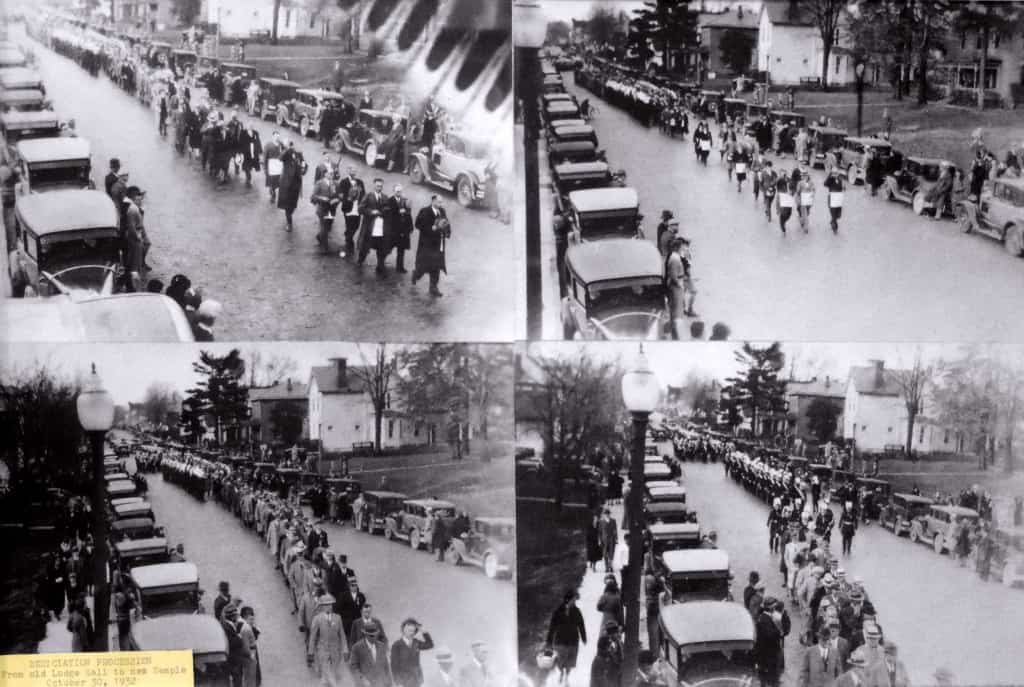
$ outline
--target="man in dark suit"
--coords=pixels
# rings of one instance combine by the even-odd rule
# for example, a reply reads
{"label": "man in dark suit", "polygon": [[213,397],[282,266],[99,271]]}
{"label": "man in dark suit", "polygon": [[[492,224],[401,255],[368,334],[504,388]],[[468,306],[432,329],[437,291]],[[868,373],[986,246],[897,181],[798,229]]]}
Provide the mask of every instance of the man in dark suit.
{"label": "man in dark suit", "polygon": [[360,615],[352,624],[349,635],[349,645],[354,646],[362,640],[365,634],[367,628],[374,627],[377,631],[377,638],[386,645],[387,638],[380,620],[373,616],[373,608],[372,603],[364,601],[360,611]]}
{"label": "man in dark suit", "polygon": [[832,648],[830,641],[831,634],[826,626],[818,629],[818,643],[807,648],[801,658],[798,676],[798,687],[829,687],[842,672],[841,659],[836,650]]}
{"label": "man in dark suit", "polygon": [[446,271],[445,251],[447,239],[450,235],[450,228],[445,210],[441,206],[439,196],[435,194],[431,196],[431,205],[424,208],[417,215],[414,226],[420,233],[412,280],[414,284],[422,275],[428,275],[430,282],[430,295],[441,296],[438,286],[440,271]]}
{"label": "man in dark suit", "polygon": [[601,548],[603,553],[605,572],[613,572],[613,567],[615,550],[617,545],[618,537],[617,525],[615,521],[611,516],[611,511],[606,508],[602,514],[601,522],[599,527]]}
{"label": "man in dark suit", "polygon": [[349,586],[349,579],[338,563],[335,555],[333,551],[328,550],[324,553],[325,563],[325,584],[328,592],[340,601],[336,605],[336,610],[341,616],[341,598],[348,594]]}
{"label": "man in dark suit", "polygon": [[354,203],[358,202],[358,192],[354,193],[352,189],[358,189],[362,187],[362,182],[356,175],[356,170],[354,166],[349,166],[348,175],[339,182],[339,193],[342,199],[340,208],[345,218],[345,252],[350,253],[354,251],[354,238],[359,226],[360,217],[358,213],[358,206],[353,213]]}
{"label": "man in dark suit", "polygon": [[337,612],[341,616],[344,627],[346,637],[352,637],[352,628],[357,619],[359,619],[366,604],[366,599],[364,594],[359,590],[357,581],[353,578],[348,583],[347,591],[341,596],[337,597]]}
{"label": "man in dark suit", "polygon": [[314,523],[307,537],[306,546],[306,557],[311,560],[316,548],[327,548],[328,544],[328,540],[327,533],[321,528],[320,523]]}
{"label": "man in dark suit", "polygon": [[117,180],[119,175],[120,165],[120,160],[117,158],[111,158],[109,165],[110,170],[105,177],[105,189],[107,194],[112,197],[111,191],[112,187]]}
{"label": "man in dark suit", "polygon": [[394,193],[388,200],[388,222],[385,228],[386,232],[386,250],[388,254],[393,247],[397,250],[396,269],[397,273],[406,273],[404,262],[405,251],[410,248],[410,238],[413,228],[412,212],[408,199],[403,196],[403,190],[401,184],[395,184]]}
{"label": "man in dark suit", "polygon": [[371,248],[375,251],[377,258],[376,272],[381,275],[384,271],[384,260],[386,256],[385,243],[385,227],[388,222],[388,198],[383,191],[383,182],[382,178],[375,178],[374,183],[374,190],[366,195],[362,200],[359,208],[361,217],[360,230],[358,241],[358,264],[363,264]]}
{"label": "man in dark suit", "polygon": [[350,668],[357,687],[391,687],[392,679],[386,643],[379,639],[379,631],[375,626],[369,625],[363,629],[364,634],[363,638],[351,648]]}
{"label": "man in dark suit", "polygon": [[391,667],[393,680],[396,687],[421,687],[423,683],[423,675],[419,653],[431,649],[435,646],[429,633],[424,632],[420,634],[421,625],[414,619],[409,617],[401,624],[401,637],[395,641],[391,648]]}

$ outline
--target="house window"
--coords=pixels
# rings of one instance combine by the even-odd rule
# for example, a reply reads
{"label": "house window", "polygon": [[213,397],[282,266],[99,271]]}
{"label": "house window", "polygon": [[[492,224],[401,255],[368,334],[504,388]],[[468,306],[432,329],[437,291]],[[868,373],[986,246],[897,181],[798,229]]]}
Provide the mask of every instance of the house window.
{"label": "house window", "polygon": [[415,423],[414,428],[414,436],[417,437],[419,436],[422,425],[422,422],[417,422]]}
{"label": "house window", "polygon": [[887,432],[890,433],[891,433],[893,428],[890,426],[889,428],[888,426]]}
{"label": "house window", "polygon": [[287,11],[286,9],[285,20],[285,28],[288,28],[290,24],[291,15],[292,11],[293,10],[289,9]]}
{"label": "house window", "polygon": [[948,445],[950,437],[949,432],[947,429],[945,432],[944,430],[944,436],[943,443]]}
{"label": "house window", "polygon": [[394,431],[394,420],[388,420],[388,428],[387,433],[388,439],[393,439]]}
{"label": "house window", "polygon": [[315,14],[311,13],[310,16],[309,24],[309,28],[311,29],[315,28],[315,21],[316,17]]}
{"label": "house window", "polygon": [[835,73],[837,76],[840,72],[841,64],[841,56],[837,55],[835,61]]}
{"label": "house window", "polygon": [[924,439],[925,428],[921,426],[919,436],[919,443],[923,443]]}
{"label": "house window", "polygon": [[961,35],[961,40],[960,42],[961,50],[965,49],[966,45],[966,32],[962,30]]}

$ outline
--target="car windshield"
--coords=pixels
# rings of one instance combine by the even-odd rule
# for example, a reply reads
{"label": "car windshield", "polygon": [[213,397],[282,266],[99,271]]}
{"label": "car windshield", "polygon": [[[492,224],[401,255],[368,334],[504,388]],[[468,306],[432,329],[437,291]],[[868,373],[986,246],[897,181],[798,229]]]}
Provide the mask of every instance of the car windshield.
{"label": "car windshield", "polygon": [[940,168],[936,165],[921,165],[917,173],[924,179],[928,181],[938,181],[940,174]]}
{"label": "car windshield", "polygon": [[660,279],[652,278],[591,284],[588,288],[588,309],[592,312],[605,310],[629,308],[649,308],[653,306],[660,306],[663,302],[664,289]]}
{"label": "car windshield", "polygon": [[455,512],[454,508],[432,508],[432,514],[436,517],[446,518],[450,518],[455,516]]}
{"label": "car windshield", "polygon": [[387,512],[400,510],[402,506],[402,500],[397,498],[386,498],[380,500],[380,509]]}
{"label": "car windshield", "polygon": [[716,600],[726,598],[729,592],[729,581],[726,577],[706,578],[695,578],[681,575],[672,577],[670,582],[673,599],[688,598],[703,598]]}
{"label": "car windshield", "polygon": [[89,183],[90,166],[87,161],[69,161],[65,163],[53,163],[40,167],[29,167],[30,182],[31,186],[64,185],[72,184],[85,186]]}
{"label": "car windshield", "polygon": [[196,590],[186,591],[147,591],[142,591],[143,610],[146,616],[153,616],[182,611],[190,612],[198,609],[198,594]]}
{"label": "car windshield", "polygon": [[58,126],[48,127],[18,128],[5,129],[3,133],[8,144],[13,144],[19,141],[24,140],[55,137],[60,135],[60,130]]}
{"label": "car windshield", "polygon": [[40,268],[52,273],[78,265],[106,265],[119,261],[120,243],[115,230],[110,230],[97,230],[83,237],[81,232],[74,232],[73,236],[67,236],[58,233],[40,238]]}
{"label": "car windshield", "polygon": [[751,651],[741,650],[726,651],[718,650],[691,654],[683,653],[683,658],[688,659],[679,667],[678,674],[680,682],[692,683],[712,678],[733,675],[744,675],[745,671],[752,672],[754,667],[753,657]]}
{"label": "car windshield", "polygon": [[622,210],[607,211],[598,213],[582,213],[578,215],[580,229],[584,238],[595,236],[611,236],[630,237],[636,233],[636,208],[631,208]]}

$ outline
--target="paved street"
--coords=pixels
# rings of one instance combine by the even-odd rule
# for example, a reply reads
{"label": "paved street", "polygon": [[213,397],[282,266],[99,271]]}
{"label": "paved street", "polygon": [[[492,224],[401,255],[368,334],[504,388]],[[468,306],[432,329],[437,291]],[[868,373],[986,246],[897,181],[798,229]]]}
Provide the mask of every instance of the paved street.
{"label": "paved street", "polygon": [[[696,162],[690,138],[672,140],[654,128],[646,129],[625,112],[574,85],[572,73],[562,73],[568,90],[580,99],[589,98],[600,110],[593,123],[612,168],[627,170],[627,184],[638,190],[647,236],[654,241],[661,210],[670,208],[680,220],[682,232],[693,240],[694,272],[699,292],[695,308],[708,327],[718,320],[730,325],[733,339],[846,340],[878,339],[928,341],[1016,341],[1024,334],[1024,320],[1012,316],[1024,277],[1024,261],[1010,257],[999,243],[975,236],[962,236],[953,221],[938,222],[915,216],[909,207],[871,197],[860,186],[847,192],[839,236],[829,231],[819,169],[814,177],[818,190],[810,234],[804,235],[793,217],[784,237],[775,222],[769,226],[747,183],[741,196],[727,178],[716,147],[705,169]],[[559,338],[554,262],[546,261],[545,338]],[[550,242],[549,212],[542,213],[544,240]],[[780,167],[791,170],[792,159],[785,159]]]}
{"label": "paved street", "polygon": [[[359,579],[361,589],[375,606],[375,613],[383,622],[390,641],[398,637],[400,622],[411,615],[417,618],[438,644],[451,648],[459,668],[469,660],[469,643],[477,638],[488,642],[494,667],[514,666],[514,586],[507,580],[488,580],[479,569],[434,562],[426,552],[412,552],[408,547],[344,527],[326,525],[331,548],[346,554]],[[166,484],[158,474],[148,476],[149,496],[158,522],[166,527],[171,544],[184,543],[187,557],[199,566],[201,586],[207,591],[206,606],[211,609],[219,580],[230,581],[232,593],[254,607],[260,629],[260,652],[265,685],[312,684],[303,656],[303,645],[286,586],[264,542],[215,502],[200,503],[175,485]],[[432,652],[425,652],[422,662],[428,682],[437,674]]]}
{"label": "paved street", "polygon": [[[153,244],[149,259],[156,277],[167,283],[176,272],[185,274],[211,298],[221,301],[225,308],[214,329],[218,340],[327,339],[364,340],[512,340],[516,293],[498,276],[516,273],[512,228],[489,218],[485,210],[463,210],[452,196],[440,191],[454,230],[447,252],[448,275],[441,278],[442,299],[429,297],[425,278],[413,287],[408,276],[395,274],[393,253],[385,277],[375,275],[372,255],[362,269],[334,253],[321,256],[315,239],[316,219],[309,198],[313,184],[313,168],[321,157],[322,147],[311,139],[303,141],[297,132],[281,131],[301,148],[310,167],[295,216],[295,232],[285,233],[283,212],[270,203],[261,179],[248,189],[241,177],[220,188],[199,170],[199,163],[176,154],[171,140],[158,136],[155,113],[102,77],[92,78],[70,61],[34,44],[42,75],[60,116],[75,119],[78,134],[91,142],[95,181],[101,186],[108,158],[118,156],[130,174],[129,182],[146,190],[146,225]],[[371,170],[353,156],[343,157],[343,170],[351,163],[370,188],[372,177],[381,176],[389,193],[395,183],[402,183],[416,210],[429,203],[430,187],[413,187],[407,175]],[[276,126],[268,121],[257,126],[265,144]],[[405,264],[411,273],[418,234]],[[335,244],[342,230],[334,228]]]}

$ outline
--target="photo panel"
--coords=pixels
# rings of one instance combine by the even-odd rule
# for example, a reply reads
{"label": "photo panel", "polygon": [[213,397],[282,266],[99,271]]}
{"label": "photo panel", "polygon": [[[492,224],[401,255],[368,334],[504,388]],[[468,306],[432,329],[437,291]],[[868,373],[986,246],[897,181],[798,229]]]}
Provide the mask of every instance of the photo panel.
{"label": "photo panel", "polygon": [[[916,15],[901,3],[727,2],[539,0],[517,6],[517,149],[522,147],[517,222],[522,226],[524,319],[518,325],[527,340],[693,339],[728,338],[852,341],[1020,341],[1024,328],[1012,313],[1024,255],[1021,121],[1014,107],[1021,99],[1020,57],[1024,39],[1017,24],[1024,2],[999,3],[999,12],[979,18],[967,4],[924,2]],[[930,46],[909,56],[909,44]]]}
{"label": "photo panel", "polygon": [[1024,489],[1019,462],[1024,414],[1024,347],[1015,345],[762,342],[687,343],[539,342],[518,346],[515,381],[519,655],[521,671],[531,685],[557,685],[636,684],[802,684],[808,670],[827,684],[859,679],[861,684],[897,684],[1015,684],[1021,669],[1018,656],[994,649],[1022,606]]}
{"label": "photo panel", "polygon": [[0,372],[0,436],[0,522],[9,554],[3,558],[5,586],[0,617],[0,664],[8,654],[190,650],[196,685],[424,684],[509,684],[516,674],[513,441],[513,348],[499,344],[254,343],[233,344],[9,345]]}
{"label": "photo panel", "polygon": [[[2,65],[4,153],[4,251],[9,263],[0,291],[5,337],[74,342],[106,341],[309,340],[512,341],[516,294],[493,276],[517,271],[510,220],[513,165],[510,0],[389,0],[300,3],[219,1],[177,4],[168,0],[146,4],[112,3],[117,15],[112,23],[107,2],[84,8],[16,1],[5,5]],[[186,328],[169,301],[192,313]]]}

